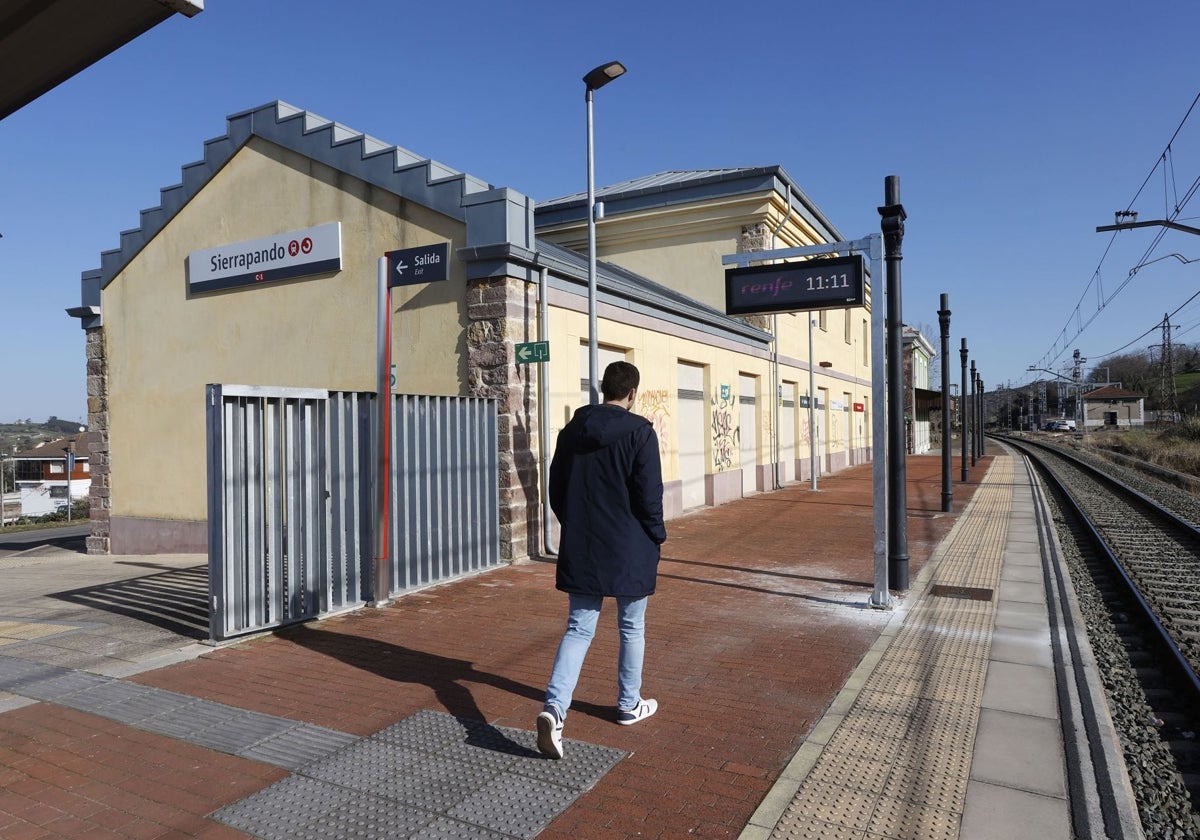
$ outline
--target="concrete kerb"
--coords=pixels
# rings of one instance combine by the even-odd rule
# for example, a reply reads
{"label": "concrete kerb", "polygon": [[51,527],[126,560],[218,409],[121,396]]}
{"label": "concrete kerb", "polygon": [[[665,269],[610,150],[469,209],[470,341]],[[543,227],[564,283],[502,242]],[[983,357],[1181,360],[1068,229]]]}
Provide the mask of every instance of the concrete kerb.
{"label": "concrete kerb", "polygon": [[[878,638],[859,663],[837,695],[766,795],[739,836],[739,840],[767,840],[797,794],[804,781],[818,761],[829,740],[842,723],[870,677],[901,630],[911,608],[925,597],[935,573],[964,523],[972,513],[979,498],[975,494],[948,533],[939,543],[922,569],[906,596],[898,597],[894,612]],[[981,482],[986,483],[994,465],[994,460]]]}
{"label": "concrete kerb", "polygon": [[[1076,592],[1070,575],[1062,571],[1064,560],[1058,533],[1051,525],[1052,520],[1043,488],[1030,467],[1031,489],[1039,514],[1038,524],[1046,543],[1044,562],[1048,568],[1046,577],[1047,601],[1052,607],[1052,635],[1056,671],[1060,676],[1060,691],[1064,696],[1060,713],[1064,723],[1064,743],[1067,763],[1074,763],[1071,774],[1083,780],[1082,803],[1073,803],[1072,811],[1082,811],[1091,837],[1109,837],[1104,816],[1105,804],[1111,809],[1117,837],[1142,840],[1144,835],[1128,773]],[[1094,750],[1101,753],[1104,776],[1098,777],[1100,770],[1091,755]],[[1076,720],[1076,709],[1083,720]]]}

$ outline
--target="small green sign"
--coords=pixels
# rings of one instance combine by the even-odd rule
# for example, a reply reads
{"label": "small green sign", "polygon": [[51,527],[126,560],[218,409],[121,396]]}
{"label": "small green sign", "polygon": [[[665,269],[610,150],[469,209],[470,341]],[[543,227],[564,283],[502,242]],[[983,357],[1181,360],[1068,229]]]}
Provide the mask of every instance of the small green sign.
{"label": "small green sign", "polygon": [[527,364],[541,362],[546,362],[550,360],[549,341],[537,341],[539,342],[518,343],[514,345],[515,364]]}
{"label": "small green sign", "polygon": [[720,384],[720,395],[722,400],[727,400],[731,399],[731,386],[727,384]]}

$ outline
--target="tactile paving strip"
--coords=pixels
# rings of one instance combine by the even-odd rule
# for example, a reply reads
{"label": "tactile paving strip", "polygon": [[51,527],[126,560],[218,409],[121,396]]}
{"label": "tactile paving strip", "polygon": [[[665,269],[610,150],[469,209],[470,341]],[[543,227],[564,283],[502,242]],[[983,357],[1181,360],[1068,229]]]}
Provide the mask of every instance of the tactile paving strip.
{"label": "tactile paving strip", "polygon": [[67,625],[60,623],[50,623],[0,619],[0,646],[13,645],[33,640],[42,639],[74,632],[79,629],[79,625]]}
{"label": "tactile paving strip", "polygon": [[367,739],[114,678],[0,655],[0,691],[72,708],[208,748],[282,767],[298,774],[213,814],[213,818],[258,837],[291,840],[358,837],[487,838],[533,837],[626,755],[624,751],[568,740],[563,760],[547,760],[537,752],[535,732],[497,727],[432,711],[422,711]]}
{"label": "tactile paving strip", "polygon": [[162,735],[293,770],[331,754],[357,740],[355,736],[283,718],[261,714],[157,688],[57,666],[31,662],[8,656],[0,656],[0,691],[69,707]]}
{"label": "tactile paving strip", "polygon": [[[881,657],[775,825],[771,837],[831,840],[881,840],[919,837],[930,840],[958,840],[995,618],[996,600],[936,597],[927,591],[910,609],[899,631]],[[975,497],[976,515],[963,519],[944,543],[928,584],[950,589],[993,590],[998,586],[1012,498],[1012,458],[997,458]]]}
{"label": "tactile paving strip", "polygon": [[566,740],[563,760],[547,760],[536,751],[536,734],[426,710],[295,771],[295,775],[212,814],[218,821],[263,838],[300,838],[391,837],[464,838],[533,837],[626,755],[623,751]]}

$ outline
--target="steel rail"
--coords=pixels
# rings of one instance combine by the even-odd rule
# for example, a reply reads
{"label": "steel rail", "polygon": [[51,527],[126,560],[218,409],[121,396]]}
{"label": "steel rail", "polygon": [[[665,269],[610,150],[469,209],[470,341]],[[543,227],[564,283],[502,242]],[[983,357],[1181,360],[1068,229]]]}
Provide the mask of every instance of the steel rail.
{"label": "steel rail", "polygon": [[1067,501],[1099,553],[1115,570],[1131,598],[1138,606],[1144,618],[1174,667],[1177,678],[1193,692],[1196,704],[1200,707],[1200,679],[1189,661],[1142,592],[1110,547],[1108,541],[1081,504],[1058,476],[1038,455],[1035,450],[1046,449],[1086,470],[1093,477],[1107,485],[1118,487],[1153,509],[1158,516],[1166,518],[1200,537],[1200,531],[1142,494],[1080,460],[1058,450],[1028,441],[1005,438],[1006,442],[1022,451],[1038,468],[1038,474],[1053,484]]}

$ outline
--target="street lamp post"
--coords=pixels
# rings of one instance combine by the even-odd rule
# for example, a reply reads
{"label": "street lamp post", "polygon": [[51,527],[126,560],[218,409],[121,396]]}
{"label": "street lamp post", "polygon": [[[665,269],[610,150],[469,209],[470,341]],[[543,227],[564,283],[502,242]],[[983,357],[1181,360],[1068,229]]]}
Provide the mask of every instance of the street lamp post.
{"label": "street lamp post", "polygon": [[74,438],[70,438],[67,443],[65,460],[66,482],[67,480],[66,493],[68,522],[72,522],[72,477],[75,465],[75,442]]}
{"label": "street lamp post", "polygon": [[625,73],[627,69],[619,62],[613,61],[596,67],[583,77],[585,88],[587,135],[587,223],[588,245],[588,308],[589,330],[589,402],[594,405],[599,402],[598,380],[597,304],[595,243],[596,235],[593,129],[593,91],[602,87]]}
{"label": "street lamp post", "polygon": [[973,468],[976,464],[976,453],[978,445],[978,441],[979,429],[977,423],[977,375],[975,361],[971,360],[970,365],[971,387],[971,421],[974,433],[972,438],[973,442],[971,449],[971,465]]}
{"label": "street lamp post", "polygon": [[908,550],[904,410],[903,343],[902,339],[903,327],[901,280],[902,243],[905,230],[906,213],[900,201],[898,175],[885,176],[885,205],[878,208],[881,218],[881,231],[885,242],[887,330],[887,438],[888,479],[887,486],[888,512],[888,580],[892,589],[906,592],[909,588],[909,554]]}
{"label": "street lamp post", "polygon": [[941,444],[942,464],[942,512],[949,512],[953,510],[952,469],[951,460],[952,453],[951,436],[950,389],[949,384],[950,376],[949,345],[951,312],[948,302],[948,294],[942,293],[940,297],[941,306],[938,312],[940,332],[942,398],[942,440]]}
{"label": "street lamp post", "polygon": [[985,454],[986,408],[986,391],[984,382],[981,377],[978,380],[979,400],[977,429],[979,430],[977,437],[978,457],[983,458]]}
{"label": "street lamp post", "polygon": [[968,415],[966,409],[966,403],[968,392],[967,369],[969,352],[966,338],[962,338],[960,351],[961,369],[960,406],[959,414],[960,420],[960,429],[962,437],[961,446],[961,481],[965,483],[968,479],[968,442],[969,430]]}

